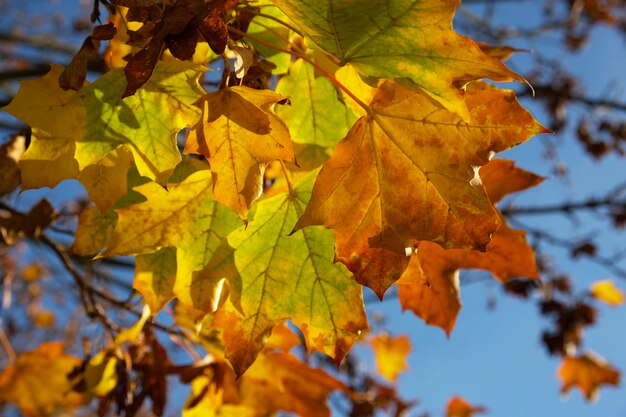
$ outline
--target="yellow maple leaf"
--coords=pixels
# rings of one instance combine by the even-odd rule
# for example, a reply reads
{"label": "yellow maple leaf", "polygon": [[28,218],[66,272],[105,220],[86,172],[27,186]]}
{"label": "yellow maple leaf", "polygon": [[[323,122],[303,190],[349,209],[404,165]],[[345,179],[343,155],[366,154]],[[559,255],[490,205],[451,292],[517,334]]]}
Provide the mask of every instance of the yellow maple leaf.
{"label": "yellow maple leaf", "polygon": [[72,385],[67,376],[75,367],[80,365],[81,361],[77,358],[64,353],[62,342],[46,342],[33,351],[21,353],[15,362],[7,367],[0,375],[0,401],[14,402],[18,405],[22,413],[28,417],[45,417],[50,416],[59,409],[77,407],[84,404],[85,400],[83,396],[72,391]]}
{"label": "yellow maple leaf", "polygon": [[255,90],[244,86],[228,88],[206,95],[195,104],[203,110],[201,121],[194,126],[187,140],[184,152],[202,154],[209,160],[213,174],[213,193],[215,199],[233,210],[244,218],[253,203],[263,192],[263,175],[265,164],[274,160],[295,160],[288,128],[271,110],[274,104],[285,98],[269,90]]}

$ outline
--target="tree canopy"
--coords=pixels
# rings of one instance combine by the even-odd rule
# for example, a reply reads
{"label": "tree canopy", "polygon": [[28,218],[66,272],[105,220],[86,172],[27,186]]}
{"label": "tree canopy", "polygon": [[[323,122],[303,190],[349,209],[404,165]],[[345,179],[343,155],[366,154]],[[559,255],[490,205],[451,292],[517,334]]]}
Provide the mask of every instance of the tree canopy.
{"label": "tree canopy", "polygon": [[[575,53],[598,25],[625,32],[626,4],[622,1],[549,1],[540,14],[540,23],[514,31],[497,26],[494,2],[484,0],[484,10],[452,0],[326,1],[296,0],[94,0],[87,18],[65,4],[57,13],[73,22],[75,32],[67,39],[24,34],[15,20],[0,37],[3,132],[0,154],[0,271],[3,291],[0,320],[0,408],[32,417],[68,414],[104,415],[265,416],[286,411],[308,417],[342,414],[353,416],[417,414],[416,401],[399,395],[397,382],[412,348],[409,336],[394,331],[393,321],[372,324],[372,306],[384,298],[451,336],[461,310],[461,270],[486,270],[507,294],[535,301],[552,328],[541,335],[547,352],[562,359],[557,372],[564,393],[575,387],[590,401],[603,386],[619,385],[620,370],[583,346],[584,330],[596,323],[599,305],[621,306],[625,297],[613,280],[596,279],[590,288],[581,288],[549,260],[546,244],[566,250],[572,259],[585,258],[626,279],[624,252],[604,253],[593,234],[576,240],[524,222],[524,216],[556,213],[568,219],[590,210],[610,233],[626,225],[626,197],[619,173],[605,196],[561,203],[523,206],[506,203],[510,194],[527,194],[547,179],[498,154],[533,141],[546,141],[546,161],[562,179],[567,177],[550,133],[574,134],[591,160],[623,155],[626,105],[620,99],[591,97],[575,88],[575,78],[539,50],[525,73],[506,60],[528,52],[508,44],[517,37],[529,40],[557,32],[560,43]],[[447,402],[446,416],[468,416],[488,410],[457,395]],[[351,348],[365,344],[373,350],[377,373],[364,372]],[[25,208],[19,196],[48,187],[53,195]],[[564,109],[575,105],[604,110],[566,119]],[[28,16],[61,25],[42,8],[27,9]],[[537,110],[544,126],[517,100],[521,97]],[[22,7],[5,0],[0,5],[18,14]],[[175,399],[178,392],[186,392],[186,402]]]}

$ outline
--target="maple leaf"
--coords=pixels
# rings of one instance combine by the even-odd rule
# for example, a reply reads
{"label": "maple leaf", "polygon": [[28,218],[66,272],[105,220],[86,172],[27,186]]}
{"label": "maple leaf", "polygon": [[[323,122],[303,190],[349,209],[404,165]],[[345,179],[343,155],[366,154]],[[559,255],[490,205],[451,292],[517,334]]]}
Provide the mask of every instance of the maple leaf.
{"label": "maple leaf", "polygon": [[84,404],[85,400],[82,395],[72,391],[72,385],[67,376],[81,361],[77,358],[64,353],[62,342],[48,342],[41,344],[36,350],[20,354],[15,362],[4,369],[0,375],[0,402],[5,401],[16,403],[24,415],[28,417],[45,417],[50,416],[60,408],[73,408]]}
{"label": "maple leaf", "polygon": [[113,70],[79,91],[87,111],[85,134],[77,140],[75,156],[81,168],[95,163],[120,146],[126,145],[133,155],[134,161],[141,175],[164,183],[181,159],[176,142],[176,134],[185,127],[191,127],[198,119],[201,113],[192,104],[204,94],[198,83],[198,79],[204,68],[194,64],[171,60],[161,62],[157,65],[151,79],[134,95],[125,99],[120,98],[125,88],[126,80],[122,70]]}
{"label": "maple leaf", "polygon": [[485,407],[479,406],[474,406],[469,403],[461,397],[455,396],[449,400],[446,409],[446,417],[471,417],[475,414],[480,413],[486,413],[487,411]]}
{"label": "maple leaf", "polygon": [[[201,313],[214,312],[214,302],[208,295],[214,291],[216,283],[206,280],[202,272],[213,256],[225,243],[226,236],[240,224],[236,215],[213,199],[211,194],[212,180],[210,171],[204,169],[193,173],[179,183],[169,183],[167,191],[157,184],[150,181],[133,189],[143,195],[146,201],[121,208],[117,210],[118,219],[103,256],[132,255],[149,254],[167,247],[176,247],[176,259],[166,258],[171,262],[175,261],[175,265],[163,263],[163,259],[159,260],[161,272],[153,277],[162,276],[166,270],[176,269],[176,278],[173,290],[174,295],[186,306]],[[147,296],[154,300],[153,305],[162,305],[165,298],[169,298],[167,285],[163,285],[164,292],[158,295],[164,299],[158,300],[152,295]],[[141,282],[140,287],[161,285],[153,281],[149,283]],[[144,265],[151,258],[144,258],[140,266]]]}
{"label": "maple leaf", "polygon": [[202,154],[209,160],[213,174],[213,191],[215,199],[233,210],[244,219],[252,203],[261,195],[263,188],[263,174],[266,163],[277,159],[293,161],[294,157],[288,130],[284,123],[272,112],[272,106],[285,98],[269,90],[254,90],[248,87],[236,86],[205,95],[195,104],[203,110],[201,121],[196,124],[187,139],[185,152]]}
{"label": "maple leaf", "polygon": [[470,115],[463,99],[463,92],[458,88],[470,81],[488,77],[495,81],[524,81],[522,77],[512,72],[500,61],[485,54],[475,42],[454,32],[452,28],[452,19],[459,0],[443,0],[435,2],[408,0],[394,0],[383,2],[337,0],[275,0],[276,4],[322,49],[338,58],[340,65],[352,64],[366,77],[387,78],[404,81],[420,88],[451,111],[461,116],[463,120],[470,121]]}
{"label": "maple leaf", "polygon": [[614,282],[610,280],[606,280],[602,281],[598,281],[592,284],[590,292],[593,297],[609,305],[614,306],[618,306],[624,303],[625,297],[623,292],[615,286]]}
{"label": "maple leaf", "polygon": [[74,91],[63,91],[58,84],[58,79],[64,68],[57,65],[51,65],[51,70],[41,79],[21,81],[18,92],[9,105],[1,108],[32,127],[31,144],[22,156],[19,163],[22,177],[21,184],[23,189],[46,187],[52,188],[64,179],[75,178],[78,174],[78,165],[74,158],[75,145],[74,140],[84,132],[86,115],[86,111],[81,100]]}
{"label": "maple leaf", "polygon": [[397,381],[398,375],[407,369],[406,359],[411,350],[411,345],[408,336],[391,337],[386,334],[381,334],[370,339],[370,344],[375,354],[375,360],[377,369],[379,374],[391,381]]}
{"label": "maple leaf", "polygon": [[308,228],[289,235],[299,216],[303,213],[310,196],[314,175],[310,174],[302,179],[291,193],[283,193],[259,203],[253,219],[246,228],[242,227],[229,235],[228,242],[235,250],[234,257],[237,274],[230,274],[231,297],[235,306],[240,306],[241,314],[233,309],[221,309],[213,325],[224,329],[224,338],[227,348],[227,356],[239,376],[250,365],[263,346],[263,340],[278,323],[288,318],[303,332],[309,350],[316,350],[327,354],[339,362],[350,349],[361,330],[368,328],[360,288],[343,265],[333,263],[334,244],[331,232],[320,227]]}
{"label": "maple leaf", "polygon": [[281,106],[276,113],[289,125],[292,141],[300,143],[308,143],[324,147],[334,146],[344,136],[355,121],[355,117],[345,104],[338,99],[338,92],[328,79],[321,77],[315,77],[314,68],[299,58],[292,66],[289,71],[289,75],[281,78],[276,88],[277,93],[290,98],[291,106]]}
{"label": "maple leaf", "polygon": [[612,385],[617,386],[620,382],[620,372],[614,368],[602,358],[590,352],[587,352],[582,355],[574,357],[569,356],[564,358],[557,372],[557,376],[563,383],[561,393],[567,393],[573,386],[578,387],[588,400],[593,400],[597,395],[600,385]]}
{"label": "maple leaf", "polygon": [[380,87],[370,106],[370,115],[362,117],[338,145],[332,157],[323,167],[315,183],[312,199],[296,228],[320,223],[335,230],[337,258],[348,266],[359,282],[371,288],[380,298],[390,285],[398,279],[407,266],[406,248],[416,241],[428,240],[449,247],[484,250],[500,224],[499,217],[489,200],[478,177],[478,167],[486,164],[493,153],[502,151],[525,141],[532,135],[546,131],[515,101],[514,92],[489,89],[468,91],[466,100],[474,121],[470,124],[464,123],[458,116],[439,107],[423,94],[403,88],[387,80]]}
{"label": "maple leaf", "polygon": [[303,417],[327,417],[331,415],[326,403],[330,393],[337,390],[349,394],[350,390],[341,382],[320,369],[312,368],[298,360],[294,355],[281,352],[266,352],[256,361],[244,376],[240,384],[240,392],[245,394],[243,402],[255,410],[255,415],[264,416],[279,410],[296,413]]}
{"label": "maple leaf", "polygon": [[[123,178],[129,165],[125,152],[117,149],[123,146],[129,150],[141,175],[164,182],[181,159],[174,136],[182,129],[195,123],[201,113],[191,104],[204,94],[197,81],[203,68],[196,65],[173,61],[159,63],[151,80],[137,95],[125,100],[119,98],[126,82],[122,70],[111,71],[93,83],[84,86],[78,91],[64,91],[58,85],[58,78],[62,71],[61,67],[54,65],[49,73],[37,80],[23,81],[17,95],[4,110],[30,125],[33,132],[32,142],[20,160],[23,188],[54,187],[63,179],[77,178],[83,182],[91,197],[101,209],[107,209],[123,192]],[[114,178],[106,178],[114,173]]]}
{"label": "maple leaf", "polygon": [[118,217],[111,211],[102,212],[96,207],[91,206],[84,209],[80,214],[78,218],[78,227],[74,237],[74,241],[72,247],[72,252],[79,255],[95,255],[106,247]]}
{"label": "maple leaf", "polygon": [[[420,242],[416,253],[412,256],[408,267],[398,282],[398,296],[403,309],[412,311],[428,324],[440,327],[449,335],[452,330],[461,307],[458,269],[480,269],[490,271],[499,280],[503,282],[516,277],[526,277],[532,279],[539,279],[534,252],[525,240],[526,232],[511,229],[502,218],[502,225],[494,234],[486,252],[452,249],[447,250],[428,241]],[[481,178],[492,203],[496,203],[507,194],[523,190],[541,182],[542,178],[522,169],[516,167],[512,161],[494,159],[479,170]]]}

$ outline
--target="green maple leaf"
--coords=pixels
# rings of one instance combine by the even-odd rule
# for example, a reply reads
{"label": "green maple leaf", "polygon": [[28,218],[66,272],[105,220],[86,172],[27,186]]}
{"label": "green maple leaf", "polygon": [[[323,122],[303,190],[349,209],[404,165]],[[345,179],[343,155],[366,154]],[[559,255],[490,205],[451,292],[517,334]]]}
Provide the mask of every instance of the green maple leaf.
{"label": "green maple leaf", "polygon": [[153,76],[135,95],[120,99],[126,87],[126,79],[122,69],[111,71],[93,83],[79,90],[87,111],[85,133],[76,143],[76,157],[81,169],[96,162],[119,146],[126,145],[131,151],[140,174],[163,183],[181,160],[176,141],[176,134],[183,128],[192,126],[200,116],[200,110],[192,104],[205,93],[197,83],[203,68],[195,64],[173,60],[161,62],[156,66]]}
{"label": "green maple leaf", "polygon": [[276,93],[290,98],[291,105],[277,108],[277,113],[289,126],[291,137],[294,142],[305,143],[326,147],[334,146],[348,131],[356,119],[354,115],[338,97],[338,91],[327,78],[316,77],[313,67],[302,60],[298,60],[292,65],[288,76],[282,77],[276,88]]}
{"label": "green maple leaf", "polygon": [[233,309],[223,308],[218,314],[214,326],[223,327],[228,357],[237,373],[242,373],[252,362],[263,346],[263,340],[279,322],[288,318],[303,331],[309,350],[321,351],[340,361],[356,340],[360,331],[367,328],[367,324],[360,287],[342,264],[333,263],[334,251],[334,241],[332,232],[321,227],[310,227],[289,235],[298,218],[303,214],[310,196],[315,174],[310,174],[301,180],[291,193],[283,193],[259,203],[254,218],[246,228],[242,227],[228,235],[228,242],[234,249],[234,263],[237,270],[237,282],[231,278],[231,297],[242,310],[243,315]]}
{"label": "green maple leaf", "polygon": [[314,42],[324,50],[338,58],[340,65],[353,64],[365,77],[386,78],[407,82],[422,89],[450,110],[460,115],[464,120],[469,121],[469,113],[463,101],[463,92],[458,88],[472,80],[487,78],[497,81],[523,81],[522,77],[514,73],[498,60],[485,54],[474,41],[458,34],[452,29],[452,19],[459,0],[441,0],[437,1],[411,0],[370,1],[366,0],[275,0],[275,2],[292,21]]}

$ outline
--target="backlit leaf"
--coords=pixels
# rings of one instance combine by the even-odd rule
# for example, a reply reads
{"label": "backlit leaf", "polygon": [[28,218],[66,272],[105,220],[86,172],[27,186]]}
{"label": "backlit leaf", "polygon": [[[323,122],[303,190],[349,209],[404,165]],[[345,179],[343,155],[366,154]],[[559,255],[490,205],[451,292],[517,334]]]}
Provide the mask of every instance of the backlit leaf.
{"label": "backlit leaf", "polygon": [[149,254],[167,247],[176,247],[176,280],[173,291],[176,297],[190,308],[207,313],[208,303],[205,291],[213,291],[214,284],[203,279],[200,273],[209,263],[214,255],[225,243],[225,239],[229,232],[241,224],[236,215],[213,199],[211,195],[212,183],[211,172],[205,169],[193,173],[181,182],[168,185],[168,191],[154,183],[147,183],[134,189],[145,197],[147,201],[129,206],[117,210],[118,220],[104,256]]}
{"label": "backlit leaf", "polygon": [[263,346],[264,339],[279,322],[288,318],[303,332],[309,350],[316,350],[327,354],[339,362],[350,349],[361,330],[366,329],[367,325],[360,288],[343,265],[333,263],[334,246],[331,232],[319,227],[310,227],[290,235],[293,225],[302,214],[309,199],[314,176],[309,174],[295,188],[292,193],[284,193],[259,203],[252,222],[228,235],[228,241],[235,250],[235,263],[241,282],[231,282],[231,296],[236,304],[241,306],[243,317],[234,311],[221,311],[213,325],[223,328],[228,358],[239,375],[252,363]]}
{"label": "backlit leaf", "polygon": [[252,204],[260,195],[263,189],[263,173],[267,162],[279,159],[293,161],[294,156],[288,129],[272,110],[273,105],[284,98],[270,90],[256,90],[246,87],[233,87],[206,95],[195,104],[202,109],[202,118],[189,135],[184,152],[204,155],[209,160],[213,174],[213,192],[216,199],[245,218]]}
{"label": "backlit leaf", "polygon": [[[444,249],[438,245],[430,242],[420,242],[416,253],[412,255],[408,268],[397,283],[399,299],[403,309],[412,311],[428,324],[440,327],[448,334],[452,331],[461,307],[458,269],[480,269],[490,271],[498,280],[505,282],[512,278],[521,277],[539,279],[534,252],[526,241],[526,233],[519,230],[511,229],[502,218],[502,224],[494,234],[486,252],[458,249]],[[518,168],[510,161],[495,159],[480,169],[480,173],[487,193],[494,203],[506,195],[538,184],[542,179],[534,174]]]}
{"label": "backlit leaf", "polygon": [[45,417],[50,416],[60,409],[73,408],[84,404],[84,396],[72,391],[72,385],[67,376],[75,367],[80,365],[80,359],[63,353],[63,345],[59,342],[48,342],[40,345],[36,350],[20,354],[15,362],[4,369],[0,375],[0,402],[4,401],[16,403],[24,415],[28,417]]}
{"label": "backlit leaf", "polygon": [[84,378],[87,390],[90,394],[101,397],[106,395],[117,386],[118,380],[116,369],[118,360],[116,356],[111,354],[106,349],[97,354],[87,362],[84,373]]}
{"label": "backlit leaf", "polygon": [[612,280],[606,280],[602,281],[598,281],[593,284],[591,288],[591,295],[595,298],[609,305],[614,306],[618,306],[624,303],[624,294],[621,290],[617,288]]}
{"label": "backlit leaf", "polygon": [[338,98],[338,92],[328,79],[321,77],[315,77],[314,68],[302,60],[298,60],[291,67],[287,76],[281,78],[276,88],[276,92],[290,99],[291,105],[281,106],[276,112],[287,123],[293,142],[308,143],[324,147],[333,146],[346,134],[356,119],[352,112]]}
{"label": "backlit leaf", "polygon": [[203,68],[194,64],[171,60],[159,63],[151,79],[134,95],[125,99],[120,98],[126,87],[126,79],[122,70],[113,70],[79,91],[87,110],[85,135],[77,141],[75,155],[82,169],[89,165],[95,164],[102,158],[120,146],[126,145],[133,155],[134,161],[141,175],[164,182],[181,159],[176,142],[176,135],[181,129],[191,126],[199,119],[200,113],[193,103],[201,97],[204,92],[198,85],[198,80]]}
{"label": "backlit leaf", "polygon": [[470,115],[463,99],[463,93],[459,87],[470,81],[487,77],[495,81],[524,81],[520,76],[512,72],[498,60],[485,54],[473,40],[457,34],[452,28],[452,18],[460,0],[442,0],[435,2],[420,0],[393,0],[384,2],[361,0],[276,0],[276,4],[321,48],[338,58],[341,65],[352,64],[366,77],[389,78],[410,83],[420,88],[449,110],[461,116],[463,120],[470,122]]}
{"label": "backlit leaf", "polygon": [[127,172],[131,165],[132,161],[132,155],[125,148],[121,147],[112,151],[96,163],[88,166],[81,171],[78,178],[85,188],[90,198],[102,212],[107,210],[122,196],[127,193]]}
{"label": "backlit leaf", "polygon": [[15,135],[12,139],[0,146],[0,196],[4,196],[14,190],[20,183],[20,170],[18,165],[18,161],[25,150],[26,137],[22,135]]}
{"label": "backlit leaf", "polygon": [[[261,40],[284,49],[288,48],[290,37],[290,30],[280,22],[289,23],[289,19],[279,8],[275,6],[271,0],[254,1],[254,6],[267,6],[261,8],[262,14],[279,19],[279,21],[263,16],[255,16],[250,23],[247,33]],[[286,54],[277,52],[276,50],[260,44],[256,42],[252,42],[256,50],[267,60],[277,66],[272,72],[277,75],[286,73],[290,65],[291,57]]]}
{"label": "backlit leaf", "polygon": [[480,406],[474,406],[467,402],[463,397],[455,396],[449,400],[446,409],[446,417],[471,417],[475,414],[480,413],[486,413],[487,411],[484,407]]}
{"label": "backlit leaf", "polygon": [[177,266],[176,261],[176,250],[170,246],[153,253],[140,255],[136,256],[135,276],[133,283],[133,288],[137,290],[143,296],[145,301],[150,307],[153,314],[157,313],[175,296],[173,291],[175,283]]}
{"label": "backlit leaf", "polygon": [[381,297],[389,286],[398,279],[407,266],[406,248],[416,241],[428,240],[447,247],[484,250],[500,224],[500,219],[486,194],[478,176],[478,168],[487,163],[494,152],[499,152],[523,142],[533,135],[545,131],[517,102],[512,91],[482,90],[468,92],[466,98],[473,122],[467,125],[457,116],[439,107],[424,95],[387,81],[379,89],[371,104],[371,115],[361,118],[336,148],[332,157],[323,167],[316,181],[311,201],[296,228],[319,223],[334,229],[337,243],[337,258],[348,266],[359,282],[371,288]]}
{"label": "backlit leaf", "polygon": [[18,92],[9,105],[2,109],[28,124],[32,129],[31,144],[20,160],[20,165],[22,176],[22,188],[26,189],[44,187],[53,187],[63,180],[77,177],[79,171],[77,162],[74,158],[75,146],[74,141],[82,136],[85,130],[86,110],[81,100],[75,91],[65,91],[58,86],[58,79],[64,68],[53,64],[50,71],[41,79],[21,81]]}

